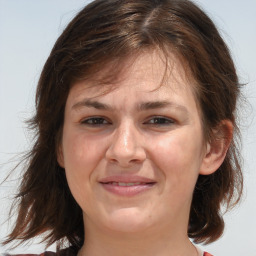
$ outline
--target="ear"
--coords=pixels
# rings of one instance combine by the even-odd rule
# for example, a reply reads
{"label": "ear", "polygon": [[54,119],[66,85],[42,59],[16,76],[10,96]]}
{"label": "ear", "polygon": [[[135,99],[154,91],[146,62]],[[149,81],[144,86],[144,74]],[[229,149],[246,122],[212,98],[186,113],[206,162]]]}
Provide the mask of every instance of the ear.
{"label": "ear", "polygon": [[232,140],[233,132],[233,126],[232,122],[228,120],[223,120],[219,125],[213,132],[213,137],[211,141],[207,142],[206,149],[200,170],[199,174],[204,175],[208,175],[213,173],[220,167],[224,160],[228,149]]}
{"label": "ear", "polygon": [[64,158],[63,153],[62,145],[61,143],[58,147],[57,152],[57,161],[59,165],[63,168],[65,168],[64,162]]}

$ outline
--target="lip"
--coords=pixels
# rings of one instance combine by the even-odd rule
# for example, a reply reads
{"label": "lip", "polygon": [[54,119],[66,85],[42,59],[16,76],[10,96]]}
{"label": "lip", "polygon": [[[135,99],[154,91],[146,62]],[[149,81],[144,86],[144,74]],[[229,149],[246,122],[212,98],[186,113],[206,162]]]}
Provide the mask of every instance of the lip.
{"label": "lip", "polygon": [[156,183],[156,181],[145,177],[137,176],[125,176],[121,175],[123,176],[110,176],[99,180],[99,182],[104,189],[109,192],[120,196],[132,197],[147,191],[151,189]]}

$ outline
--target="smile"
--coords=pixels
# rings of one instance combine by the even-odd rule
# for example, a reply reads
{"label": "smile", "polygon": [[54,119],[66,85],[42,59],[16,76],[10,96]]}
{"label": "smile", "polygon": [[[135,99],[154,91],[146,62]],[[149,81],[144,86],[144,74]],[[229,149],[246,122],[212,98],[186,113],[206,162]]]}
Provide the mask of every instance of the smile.
{"label": "smile", "polygon": [[[105,191],[109,192],[118,196],[128,197],[132,197],[148,191],[153,188],[156,183],[156,182],[150,179],[145,178],[132,177],[118,177],[112,178],[114,177],[109,177],[105,179],[104,179],[99,182]],[[137,182],[135,179],[137,178]]]}
{"label": "smile", "polygon": [[145,185],[148,183],[140,182],[132,182],[128,183],[120,182],[110,182],[105,184],[110,184],[116,186],[123,186],[125,187],[130,186]]}

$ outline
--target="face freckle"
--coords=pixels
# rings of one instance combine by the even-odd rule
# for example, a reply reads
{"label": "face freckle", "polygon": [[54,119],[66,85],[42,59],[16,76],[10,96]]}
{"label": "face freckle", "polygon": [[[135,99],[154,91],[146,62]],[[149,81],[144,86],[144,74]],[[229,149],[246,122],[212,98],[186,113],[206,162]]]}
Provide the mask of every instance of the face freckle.
{"label": "face freckle", "polygon": [[153,228],[177,228],[186,230],[193,190],[199,173],[202,168],[204,155],[204,142],[200,116],[193,92],[182,67],[174,56],[171,60],[172,68],[163,85],[159,86],[166,66],[158,52],[154,51],[141,54],[125,72],[119,80],[118,87],[105,94],[101,95],[93,86],[93,81],[79,82],[71,88],[66,104],[61,153],[69,187],[75,199],[81,207],[84,213],[85,229],[95,227],[106,230],[113,230],[121,232],[133,232]]}

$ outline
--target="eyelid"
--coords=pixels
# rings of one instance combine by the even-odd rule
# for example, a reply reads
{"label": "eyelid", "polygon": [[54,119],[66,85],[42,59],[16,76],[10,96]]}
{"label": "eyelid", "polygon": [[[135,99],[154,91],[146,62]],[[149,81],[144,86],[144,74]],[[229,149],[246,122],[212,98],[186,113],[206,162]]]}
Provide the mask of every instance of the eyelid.
{"label": "eyelid", "polygon": [[[151,116],[146,119],[143,123],[144,125],[161,126],[166,126],[175,124],[176,122],[177,121],[172,118],[168,117],[159,115],[154,115],[156,116]],[[90,126],[98,126],[109,125],[113,123],[107,118],[103,116],[90,116],[85,118],[84,118],[79,121],[80,124]]]}
{"label": "eyelid", "polygon": [[[147,119],[144,123],[144,124],[155,125],[171,125],[177,122],[172,118],[167,117],[163,116],[151,116],[151,117]],[[150,123],[151,119],[152,121],[153,119],[157,119],[166,121],[168,122],[160,123]]]}
{"label": "eyelid", "polygon": [[[111,123],[107,118],[100,116],[92,116],[84,118],[79,122],[83,125],[94,126],[98,126],[111,124]],[[89,121],[98,121],[96,120],[101,121],[103,121],[103,123],[89,123]]]}

